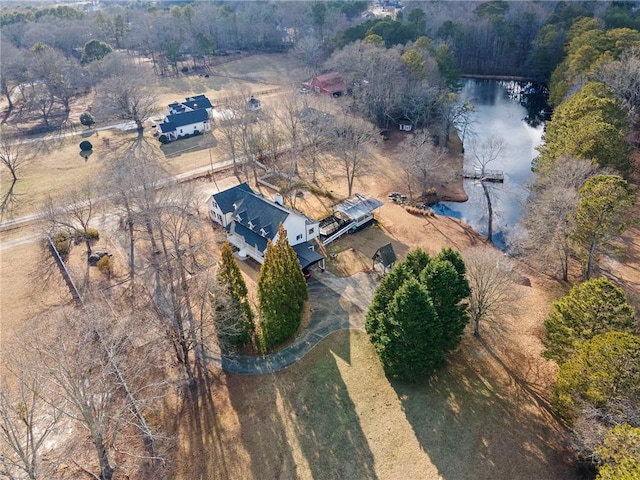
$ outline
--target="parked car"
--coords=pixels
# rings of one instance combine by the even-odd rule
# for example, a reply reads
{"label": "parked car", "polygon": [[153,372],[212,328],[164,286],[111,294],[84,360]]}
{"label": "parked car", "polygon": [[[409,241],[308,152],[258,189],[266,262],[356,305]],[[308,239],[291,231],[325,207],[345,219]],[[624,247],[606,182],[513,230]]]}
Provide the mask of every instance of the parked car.
{"label": "parked car", "polygon": [[303,87],[298,90],[298,92],[302,94],[306,94],[310,93],[310,89]]}
{"label": "parked car", "polygon": [[92,266],[96,266],[100,259],[101,259],[105,256],[107,256],[111,257],[112,255],[107,252],[101,251],[95,251],[89,256],[88,261],[89,265]]}

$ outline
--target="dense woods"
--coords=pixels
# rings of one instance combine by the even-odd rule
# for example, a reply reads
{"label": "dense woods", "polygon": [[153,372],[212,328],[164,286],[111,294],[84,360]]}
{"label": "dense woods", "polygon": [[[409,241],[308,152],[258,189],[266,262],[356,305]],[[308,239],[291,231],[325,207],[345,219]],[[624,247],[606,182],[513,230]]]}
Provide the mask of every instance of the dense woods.
{"label": "dense woods", "polygon": [[[219,349],[226,353],[254,342],[264,352],[294,336],[301,323],[308,287],[283,230],[270,246],[258,280],[258,305],[254,312],[230,247],[225,245],[214,279],[207,271],[215,262],[208,248],[193,191],[176,184],[159,169],[143,138],[144,122],[158,112],[151,84],[163,77],[214,71],[216,64],[238,53],[288,52],[310,77],[331,70],[339,71],[349,88],[349,110],[331,123],[301,120],[303,106],[291,95],[280,119],[246,114],[219,121],[218,134],[233,161],[234,174],[257,177],[256,163],[290,145],[294,154],[289,173],[297,172],[297,159],[329,151],[341,160],[349,193],[379,135],[377,130],[404,121],[424,128],[407,140],[401,167],[421,195],[427,190],[427,179],[447,177],[437,166],[456,135],[464,142],[473,105],[459,97],[461,75],[514,77],[546,86],[554,109],[533,167],[536,175],[519,235],[511,239],[510,253],[562,282],[577,281],[564,297],[554,303],[544,324],[543,355],[559,364],[558,379],[552,393],[553,407],[572,431],[575,451],[605,478],[620,478],[638,471],[638,417],[640,354],[636,313],[615,281],[601,277],[603,257],[616,252],[635,200],[634,179],[640,117],[640,9],[632,2],[411,2],[393,16],[362,17],[370,5],[360,1],[302,2],[106,2],[99,7],[4,6],[0,14],[0,91],[19,128],[17,134],[30,134],[117,119],[135,122],[139,134],[124,154],[110,159],[104,187],[111,193],[111,206],[125,219],[122,233],[129,241],[130,316],[110,324],[106,306],[96,311],[94,323],[66,310],[50,318],[52,332],[73,325],[75,345],[66,344],[62,335],[52,340],[41,329],[30,352],[50,378],[44,378],[20,358],[10,380],[19,388],[0,392],[0,425],[13,454],[1,458],[7,472],[21,470],[31,478],[49,474],[38,449],[64,414],[89,430],[99,478],[110,479],[114,475],[113,458],[123,447],[152,477],[164,456],[145,420],[160,394],[151,376],[174,366],[190,388],[203,381],[205,358]],[[367,314],[366,329],[389,377],[421,382],[441,366],[460,343],[465,327],[471,320],[479,338],[483,319],[504,313],[513,301],[514,265],[489,249],[465,255],[446,249],[433,258],[421,250],[412,251],[383,278]],[[69,189],[66,209],[48,202],[45,214],[52,233],[68,228],[91,255],[96,184],[82,190]],[[34,158],[28,147],[12,143],[4,130],[0,139],[0,163],[18,182],[22,168]],[[469,148],[483,168],[501,149],[498,142]],[[89,94],[97,95],[91,112],[72,118],[72,105]],[[135,258],[144,255],[150,268],[137,272]],[[55,398],[35,396],[46,382]],[[20,430],[28,415],[38,430]],[[130,334],[138,331],[148,342],[136,345]],[[136,356],[150,360],[143,368],[131,360]],[[33,447],[21,456],[23,442]],[[59,398],[65,407],[50,408]],[[151,65],[143,75],[142,60]],[[580,284],[571,267],[581,272]]]}

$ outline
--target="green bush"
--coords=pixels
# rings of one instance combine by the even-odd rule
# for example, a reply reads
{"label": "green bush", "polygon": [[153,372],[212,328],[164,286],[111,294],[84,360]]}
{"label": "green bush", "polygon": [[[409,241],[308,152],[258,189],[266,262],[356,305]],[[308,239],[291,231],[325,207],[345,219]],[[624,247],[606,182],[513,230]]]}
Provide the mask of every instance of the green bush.
{"label": "green bush", "polygon": [[58,253],[62,258],[66,258],[68,255],[70,251],[70,245],[68,241],[69,240],[62,240],[60,241],[54,242],[54,246]]}
{"label": "green bush", "polygon": [[81,124],[90,128],[91,127],[96,123],[94,118],[93,115],[89,112],[85,112],[80,115],[79,119]]}
{"label": "green bush", "polygon": [[163,134],[159,136],[159,141],[163,144],[168,144],[170,141],[168,137],[165,135]]}
{"label": "green bush", "polygon": [[84,141],[82,141],[79,145],[81,150],[84,151],[92,150],[93,148],[92,143],[86,140]]}
{"label": "green bush", "polygon": [[85,234],[88,239],[93,240],[98,240],[99,238],[99,234],[98,230],[94,229],[88,228]]}
{"label": "green bush", "polygon": [[111,255],[105,255],[98,261],[96,265],[99,271],[103,274],[110,278],[113,272],[113,261]]}

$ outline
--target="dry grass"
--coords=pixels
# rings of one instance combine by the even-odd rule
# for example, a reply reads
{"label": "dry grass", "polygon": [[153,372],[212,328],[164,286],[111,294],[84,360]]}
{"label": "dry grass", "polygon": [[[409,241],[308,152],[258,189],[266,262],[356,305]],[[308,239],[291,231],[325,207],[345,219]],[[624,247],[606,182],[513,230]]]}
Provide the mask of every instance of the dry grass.
{"label": "dry grass", "polygon": [[352,331],[335,334],[322,343],[299,363],[284,372],[257,377],[219,375],[195,404],[183,399],[172,427],[177,431],[179,450],[172,478],[181,479],[201,478],[364,479],[420,478],[425,479],[569,479],[574,478],[555,449],[555,435],[548,430],[548,419],[541,411],[529,408],[529,401],[513,402],[510,397],[518,387],[502,381],[479,362],[470,360],[466,351],[426,385],[412,386],[392,383],[385,377],[372,347],[363,333]]}
{"label": "dry grass", "polygon": [[[412,387],[388,382],[364,333],[352,331],[332,335],[295,366],[281,373],[256,377],[233,376],[214,371],[207,392],[199,396],[179,395],[165,405],[162,422],[177,436],[175,459],[168,478],[184,479],[293,478],[353,479],[372,478],[476,479],[574,479],[563,460],[562,432],[547,410],[546,398],[554,367],[540,358],[540,326],[559,285],[530,272],[532,287],[517,287],[521,293],[518,317],[495,320],[482,325],[483,343],[468,337],[449,365],[427,384]],[[463,250],[483,242],[467,225],[442,217],[415,217],[385,198],[390,191],[405,191],[403,175],[397,165],[403,134],[396,132],[371,155],[367,169],[357,178],[354,190],[386,201],[377,216],[381,225],[347,236],[330,246],[328,269],[345,276],[371,267],[371,255],[382,245],[390,241],[400,257],[417,245],[434,254],[446,245]],[[26,170],[18,185],[22,198],[18,214],[35,211],[46,195],[61,196],[69,187],[99,175],[108,155],[134,141],[136,135],[108,133],[91,136],[95,152],[86,162],[78,155],[80,137],[56,143]],[[66,287],[52,271],[53,283],[42,283],[42,255],[36,244],[31,243],[0,251],[0,341],[28,317],[71,299]],[[249,89],[256,91],[280,85],[281,79],[297,79],[286,56],[255,56],[221,65],[209,79],[193,76],[165,79],[157,97],[162,105],[191,94],[205,93],[215,100]],[[207,165],[225,157],[219,145],[201,144],[198,138],[175,143],[175,149],[186,148],[166,157],[148,130],[144,134],[151,153],[172,174]],[[332,192],[338,199],[347,196],[340,164],[327,156],[318,175],[317,188]],[[612,267],[629,286],[639,285],[637,231],[630,236],[630,256],[626,263]],[[334,201],[305,191],[304,199],[296,199],[296,207],[317,218],[328,212]],[[460,182],[446,186],[450,195],[465,195]],[[242,263],[246,280],[255,281],[257,270]],[[310,164],[300,163],[301,178],[310,179]],[[237,183],[237,179],[218,179],[216,185],[226,188]],[[204,198],[215,190],[213,184],[199,184]],[[72,258],[73,269],[84,271],[83,259]],[[19,239],[19,232],[6,232],[1,241]],[[277,94],[265,96],[265,104],[277,106]],[[447,160],[460,169],[461,157],[452,156]],[[91,270],[89,282],[102,282]],[[28,235],[36,235],[37,228],[29,227]],[[108,149],[102,138],[110,138]]]}

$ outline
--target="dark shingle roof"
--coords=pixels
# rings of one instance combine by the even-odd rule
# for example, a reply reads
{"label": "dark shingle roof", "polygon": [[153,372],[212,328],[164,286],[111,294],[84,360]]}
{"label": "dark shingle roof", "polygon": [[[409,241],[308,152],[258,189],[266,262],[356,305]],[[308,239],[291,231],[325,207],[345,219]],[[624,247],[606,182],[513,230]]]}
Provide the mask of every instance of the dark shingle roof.
{"label": "dark shingle roof", "polygon": [[221,210],[225,214],[234,210],[234,203],[236,202],[247,193],[253,193],[253,191],[246,182],[221,192],[213,194],[213,198]]}
{"label": "dark shingle roof", "polygon": [[289,214],[287,210],[276,205],[253,193],[248,193],[237,201],[233,216],[234,221],[248,227],[248,222],[251,221],[253,227],[251,230],[260,234],[261,230],[265,231],[265,238],[273,239],[277,232],[279,225],[284,222]]}
{"label": "dark shingle roof", "polygon": [[203,109],[199,109],[189,112],[185,112],[177,114],[168,115],[165,123],[171,123],[175,124],[176,128],[200,122],[208,121],[209,117],[207,111]]}
{"label": "dark shingle roof", "polygon": [[299,244],[292,247],[296,253],[302,269],[320,261],[324,258],[321,254],[314,250],[310,248],[313,244],[307,241]]}
{"label": "dark shingle roof", "polygon": [[164,121],[166,122],[159,124],[159,127],[162,133],[174,132],[176,129],[176,125],[174,124],[176,123]]}
{"label": "dark shingle roof", "polygon": [[374,260],[382,264],[385,268],[389,268],[393,266],[397,259],[395,252],[391,243],[387,243],[389,244],[384,245],[377,250],[373,257]]}
{"label": "dark shingle roof", "polygon": [[252,246],[257,249],[261,252],[265,251],[267,247],[267,239],[261,236],[257,233],[235,221],[233,229],[236,235],[240,236],[244,239],[245,243]]}
{"label": "dark shingle roof", "polygon": [[182,104],[192,109],[196,107],[200,109],[201,108],[205,109],[208,108],[212,108],[213,106],[208,98],[204,94],[200,94],[195,96],[187,97]]}

